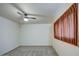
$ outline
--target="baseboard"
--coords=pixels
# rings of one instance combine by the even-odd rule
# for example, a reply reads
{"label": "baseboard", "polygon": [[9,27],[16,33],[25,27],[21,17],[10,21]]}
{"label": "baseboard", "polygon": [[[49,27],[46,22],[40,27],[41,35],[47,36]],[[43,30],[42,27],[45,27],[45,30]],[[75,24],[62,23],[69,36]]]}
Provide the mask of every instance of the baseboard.
{"label": "baseboard", "polygon": [[20,46],[18,46],[14,48],[9,51],[6,52],[1,55],[2,56],[3,56],[8,53],[18,48]]}
{"label": "baseboard", "polygon": [[19,45],[21,46],[25,46],[29,47],[27,46],[34,47],[32,46],[37,47],[44,47],[42,46],[46,47],[44,46],[49,47],[53,47],[49,45]]}
{"label": "baseboard", "polygon": [[54,49],[54,50],[58,56],[59,56],[59,55],[53,46],[50,48]]}

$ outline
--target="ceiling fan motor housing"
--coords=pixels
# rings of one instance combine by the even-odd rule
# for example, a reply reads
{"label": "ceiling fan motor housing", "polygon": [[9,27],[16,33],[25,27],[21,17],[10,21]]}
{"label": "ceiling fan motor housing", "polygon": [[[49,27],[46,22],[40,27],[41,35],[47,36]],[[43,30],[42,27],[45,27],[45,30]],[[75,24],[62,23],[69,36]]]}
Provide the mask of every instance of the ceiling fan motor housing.
{"label": "ceiling fan motor housing", "polygon": [[26,16],[27,16],[27,14],[23,14]]}

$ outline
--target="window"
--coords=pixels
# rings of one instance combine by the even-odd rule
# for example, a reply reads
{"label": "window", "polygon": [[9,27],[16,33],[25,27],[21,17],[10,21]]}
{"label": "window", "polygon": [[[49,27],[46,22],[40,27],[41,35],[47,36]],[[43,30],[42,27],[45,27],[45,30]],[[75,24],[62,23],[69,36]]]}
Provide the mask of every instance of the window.
{"label": "window", "polygon": [[54,23],[54,37],[59,40],[61,40],[68,43],[72,44],[77,45],[77,7],[78,9],[77,4],[73,4],[60,18]]}

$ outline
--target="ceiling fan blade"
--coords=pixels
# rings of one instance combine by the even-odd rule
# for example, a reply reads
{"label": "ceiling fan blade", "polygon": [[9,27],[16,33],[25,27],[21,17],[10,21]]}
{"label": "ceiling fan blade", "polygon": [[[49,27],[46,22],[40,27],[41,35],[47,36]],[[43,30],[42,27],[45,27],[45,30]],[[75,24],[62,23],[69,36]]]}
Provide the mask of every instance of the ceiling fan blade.
{"label": "ceiling fan blade", "polygon": [[44,17],[44,15],[38,14],[29,14],[27,15],[37,16]]}
{"label": "ceiling fan blade", "polygon": [[25,15],[19,12],[16,12],[20,15]]}
{"label": "ceiling fan blade", "polygon": [[25,18],[31,19],[35,19],[37,18],[31,17],[26,17]]}
{"label": "ceiling fan blade", "polygon": [[19,12],[17,12],[18,14],[28,16],[28,17],[33,16],[37,16],[44,17],[44,15],[32,14],[23,14]]}

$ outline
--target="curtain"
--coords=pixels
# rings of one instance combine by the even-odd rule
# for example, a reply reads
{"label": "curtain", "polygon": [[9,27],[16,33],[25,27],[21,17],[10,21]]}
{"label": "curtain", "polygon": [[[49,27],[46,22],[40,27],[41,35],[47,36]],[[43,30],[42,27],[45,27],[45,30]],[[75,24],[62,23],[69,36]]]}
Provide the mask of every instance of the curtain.
{"label": "curtain", "polygon": [[76,5],[78,4],[74,4],[60,17],[55,23],[54,29],[55,27],[54,31],[55,29],[55,33],[54,33],[56,38],[63,41],[76,45],[77,45],[77,17],[76,19],[77,15],[77,9]]}

